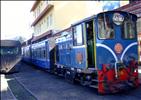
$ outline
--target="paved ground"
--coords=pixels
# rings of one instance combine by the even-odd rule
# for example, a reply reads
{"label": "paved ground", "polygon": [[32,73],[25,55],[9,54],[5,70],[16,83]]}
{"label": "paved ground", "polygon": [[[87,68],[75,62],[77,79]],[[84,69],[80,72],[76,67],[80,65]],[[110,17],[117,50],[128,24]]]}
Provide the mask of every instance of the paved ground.
{"label": "paved ground", "polygon": [[[6,95],[4,95],[4,90],[0,91],[2,92],[2,100],[15,100],[16,98],[19,100],[60,100],[127,100],[140,100],[141,98],[141,86],[137,89],[136,89],[122,93],[106,95],[100,95],[98,94],[96,89],[81,86],[78,84],[74,85],[69,83],[62,78],[48,73],[47,72],[36,69],[24,63],[21,63],[21,69],[19,73],[18,73],[7,75],[6,76],[7,84],[8,82],[7,86],[9,86],[12,92],[12,94],[9,89],[7,90],[6,88],[8,94],[10,94],[9,98],[6,97]],[[2,81],[5,80],[3,77]],[[4,87],[3,85],[2,83],[2,87]],[[14,98],[13,96],[14,94]],[[14,84],[16,85],[13,85]]]}

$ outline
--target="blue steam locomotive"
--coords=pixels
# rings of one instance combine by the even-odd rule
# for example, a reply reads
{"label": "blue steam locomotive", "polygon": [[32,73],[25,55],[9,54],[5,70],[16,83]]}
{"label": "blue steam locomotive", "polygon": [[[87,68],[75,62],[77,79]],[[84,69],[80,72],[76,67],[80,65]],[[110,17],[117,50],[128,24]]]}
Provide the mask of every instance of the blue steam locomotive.
{"label": "blue steam locomotive", "polygon": [[103,12],[93,16],[89,17],[74,24],[70,27],[51,36],[43,40],[35,42],[32,42],[26,46],[22,47],[23,53],[23,60],[33,64],[39,67],[39,68],[43,68],[53,73],[64,76],[68,80],[72,82],[79,81],[82,85],[97,88],[99,93],[113,93],[129,88],[136,87],[139,85],[138,78],[138,65],[137,42],[137,36],[136,23],[137,19],[136,15],[127,12],[117,11],[106,11],[108,12]]}

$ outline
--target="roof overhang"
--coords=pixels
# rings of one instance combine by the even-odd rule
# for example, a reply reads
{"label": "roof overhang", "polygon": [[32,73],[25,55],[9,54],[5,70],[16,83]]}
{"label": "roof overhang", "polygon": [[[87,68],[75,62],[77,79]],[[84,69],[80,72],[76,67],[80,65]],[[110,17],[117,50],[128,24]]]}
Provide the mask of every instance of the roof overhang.
{"label": "roof overhang", "polygon": [[134,2],[123,6],[116,9],[114,10],[120,10],[132,13],[137,15],[137,17],[141,17],[141,1],[134,1]]}
{"label": "roof overhang", "polygon": [[10,47],[21,46],[21,45],[20,41],[16,40],[0,40],[0,46],[3,47]]}
{"label": "roof overhang", "polygon": [[48,30],[50,31],[47,31],[44,33],[38,36],[36,36],[30,41],[33,42],[37,41],[43,38],[47,38],[48,36],[52,35],[52,30]]}
{"label": "roof overhang", "polygon": [[31,12],[35,10],[40,1],[38,0],[36,0],[33,5],[30,11]]}

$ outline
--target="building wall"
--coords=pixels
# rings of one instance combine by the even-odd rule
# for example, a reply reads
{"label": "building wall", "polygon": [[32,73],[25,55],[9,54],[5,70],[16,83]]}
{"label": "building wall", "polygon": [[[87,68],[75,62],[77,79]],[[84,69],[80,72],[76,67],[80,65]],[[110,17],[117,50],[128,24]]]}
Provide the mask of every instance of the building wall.
{"label": "building wall", "polygon": [[86,14],[86,2],[84,1],[66,1],[68,2],[64,1],[59,2],[61,1],[55,1],[53,2],[54,4],[54,23],[55,21],[54,25],[54,29],[60,30],[64,29],[68,27],[72,24],[84,18],[85,18]]}

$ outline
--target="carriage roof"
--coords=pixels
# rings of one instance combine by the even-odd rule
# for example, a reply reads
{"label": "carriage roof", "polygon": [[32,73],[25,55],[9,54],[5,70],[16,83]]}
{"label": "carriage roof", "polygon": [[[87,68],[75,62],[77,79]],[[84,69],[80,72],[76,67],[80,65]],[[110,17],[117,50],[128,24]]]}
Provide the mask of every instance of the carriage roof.
{"label": "carriage roof", "polygon": [[0,42],[0,46],[7,47],[8,47],[21,46],[21,45],[20,41],[14,40],[1,40]]}

